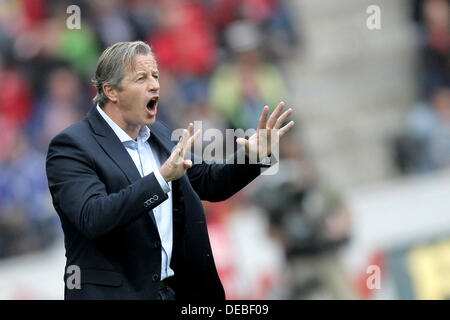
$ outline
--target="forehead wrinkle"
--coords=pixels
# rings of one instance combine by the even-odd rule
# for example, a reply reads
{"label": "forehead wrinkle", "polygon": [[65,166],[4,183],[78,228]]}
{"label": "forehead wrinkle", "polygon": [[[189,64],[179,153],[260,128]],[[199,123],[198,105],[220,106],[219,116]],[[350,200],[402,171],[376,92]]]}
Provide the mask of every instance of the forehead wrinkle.
{"label": "forehead wrinkle", "polygon": [[146,55],[151,58],[150,59],[135,61],[137,60],[139,56],[143,56],[144,55],[139,55],[135,57],[128,63],[127,68],[128,73],[130,76],[134,76],[138,74],[140,72],[150,73],[150,74],[155,71],[158,72],[158,67],[156,62],[152,57],[151,55]]}

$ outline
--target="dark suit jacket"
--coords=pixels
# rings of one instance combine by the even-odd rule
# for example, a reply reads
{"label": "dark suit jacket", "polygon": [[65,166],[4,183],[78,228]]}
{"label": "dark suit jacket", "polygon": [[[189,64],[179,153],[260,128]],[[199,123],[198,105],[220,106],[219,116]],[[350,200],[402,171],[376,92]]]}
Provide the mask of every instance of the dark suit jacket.
{"label": "dark suit jacket", "polygon": [[[156,299],[160,280],[161,260],[161,243],[152,210],[167,198],[153,173],[141,178],[132,159],[118,138],[96,109],[92,108],[85,119],[71,126],[55,137],[49,145],[46,166],[49,186],[55,208],[60,218],[65,237],[66,259],[66,268],[71,265],[79,265],[81,272],[81,289],[69,289],[65,286],[65,299]],[[210,245],[205,215],[201,200],[220,201],[227,199],[259,175],[260,165],[205,164],[194,165],[181,179],[172,182],[173,202],[174,241],[171,267],[175,273],[175,289],[177,299],[224,300],[225,294],[217,273]],[[152,148],[160,148],[166,160],[175,144],[170,139],[172,131],[159,121],[150,127]]]}

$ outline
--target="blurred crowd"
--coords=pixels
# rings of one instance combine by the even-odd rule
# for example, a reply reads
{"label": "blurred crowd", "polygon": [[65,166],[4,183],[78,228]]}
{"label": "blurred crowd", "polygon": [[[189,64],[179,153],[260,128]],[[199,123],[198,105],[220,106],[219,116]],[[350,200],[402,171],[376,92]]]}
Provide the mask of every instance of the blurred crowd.
{"label": "blurred crowd", "polygon": [[406,120],[401,133],[395,140],[394,149],[394,157],[397,167],[404,173],[424,173],[450,167],[450,0],[414,0],[413,5],[413,20],[416,25],[418,46],[417,57],[419,64],[417,82],[418,101],[411,109]]}

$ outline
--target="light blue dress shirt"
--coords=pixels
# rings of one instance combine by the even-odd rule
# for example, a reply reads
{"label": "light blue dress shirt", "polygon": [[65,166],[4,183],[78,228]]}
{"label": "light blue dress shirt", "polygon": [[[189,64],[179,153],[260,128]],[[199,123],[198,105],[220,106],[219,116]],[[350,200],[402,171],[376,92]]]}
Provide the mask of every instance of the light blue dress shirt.
{"label": "light blue dress shirt", "polygon": [[161,280],[174,275],[174,271],[170,267],[170,262],[172,254],[173,242],[172,196],[171,189],[171,182],[167,183],[161,175],[159,169],[161,166],[160,155],[152,151],[150,145],[147,141],[151,134],[150,130],[146,125],[142,126],[139,133],[136,141],[133,139],[121,128],[97,105],[96,107],[98,111],[115,133],[123,144],[133,161],[141,176],[143,177],[153,172],[164,192],[168,194],[168,199],[160,204],[160,205],[152,210],[155,218],[161,242],[162,251]]}

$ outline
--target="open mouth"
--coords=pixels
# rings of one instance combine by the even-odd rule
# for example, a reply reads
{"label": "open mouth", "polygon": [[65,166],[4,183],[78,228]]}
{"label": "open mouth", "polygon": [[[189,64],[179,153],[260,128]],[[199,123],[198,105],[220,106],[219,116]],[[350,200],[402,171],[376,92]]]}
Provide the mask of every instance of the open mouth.
{"label": "open mouth", "polygon": [[160,97],[153,97],[147,104],[147,106],[146,106],[149,111],[151,111],[155,110],[155,108],[158,102],[159,98]]}

